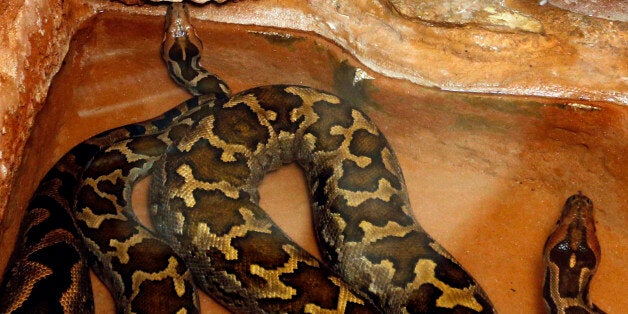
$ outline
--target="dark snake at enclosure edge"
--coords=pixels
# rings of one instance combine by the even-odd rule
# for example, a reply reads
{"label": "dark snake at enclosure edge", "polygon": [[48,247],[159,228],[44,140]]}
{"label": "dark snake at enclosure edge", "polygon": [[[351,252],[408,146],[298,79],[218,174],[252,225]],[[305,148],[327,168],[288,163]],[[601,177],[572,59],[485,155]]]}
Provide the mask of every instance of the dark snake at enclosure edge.
{"label": "dark snake at enclosure edge", "polygon": [[548,238],[544,247],[543,258],[545,269],[545,276],[543,284],[543,296],[549,313],[606,313],[590,302],[589,293],[589,284],[596,271],[601,258],[601,250],[596,234],[595,221],[593,215],[593,202],[581,192],[568,198],[565,204],[561,215],[554,230]]}
{"label": "dark snake at enclosure edge", "polygon": [[[231,96],[227,84],[198,65],[202,46],[191,27],[186,7],[180,3],[169,6],[162,54],[172,78],[196,96],[155,119],[102,132],[70,150],[46,175],[29,203],[15,249],[1,283],[0,308],[7,313],[85,313],[94,311],[89,271],[90,266],[111,291],[118,312],[155,313],[199,313],[197,286],[233,312],[384,313],[491,313],[495,310],[483,291],[452,257],[422,229],[413,217],[400,167],[384,136],[364,113],[331,94],[303,86],[277,85],[254,88]],[[556,313],[576,313],[573,308],[595,311],[588,300],[588,284],[599,258],[599,246],[595,240],[590,201],[581,195],[570,198],[558,229],[548,241],[546,291],[549,308]],[[290,162],[297,162],[304,170],[311,194],[315,229],[325,262],[319,261],[287,237],[259,206],[257,187],[264,174]],[[129,203],[134,183],[152,174],[150,210],[155,232],[139,224]],[[589,249],[585,254],[563,250],[574,238]]]}

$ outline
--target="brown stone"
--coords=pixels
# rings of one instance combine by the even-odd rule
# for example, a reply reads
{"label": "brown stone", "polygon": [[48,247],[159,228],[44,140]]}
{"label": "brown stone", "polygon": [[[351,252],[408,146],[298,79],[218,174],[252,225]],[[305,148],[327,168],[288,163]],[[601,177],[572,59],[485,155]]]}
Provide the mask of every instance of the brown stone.
{"label": "brown stone", "polygon": [[550,4],[563,9],[583,15],[596,17],[613,20],[624,22],[628,22],[628,2],[622,0],[541,0],[541,4],[546,1]]}
{"label": "brown stone", "polygon": [[419,20],[432,23],[437,23],[452,26],[474,25],[496,30],[519,31],[539,33],[543,31],[542,25],[539,21],[520,13],[505,6],[502,1],[496,0],[456,0],[434,1],[398,0],[389,0],[390,6],[405,18],[413,20]]}

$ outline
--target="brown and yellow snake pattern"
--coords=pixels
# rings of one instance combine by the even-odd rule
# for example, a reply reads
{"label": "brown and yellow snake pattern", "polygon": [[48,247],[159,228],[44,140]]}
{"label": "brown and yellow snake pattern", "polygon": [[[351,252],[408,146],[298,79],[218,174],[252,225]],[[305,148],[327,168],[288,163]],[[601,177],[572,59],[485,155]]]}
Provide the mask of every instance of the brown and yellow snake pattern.
{"label": "brown and yellow snake pattern", "polygon": [[[119,312],[149,312],[156,307],[166,312],[177,312],[167,310],[187,308],[189,314],[197,310],[196,293],[188,270],[183,261],[170,247],[136,222],[132,211],[126,211],[115,220],[100,211],[104,206],[97,206],[73,213],[79,183],[91,181],[83,178],[89,165],[90,169],[99,166],[91,160],[95,155],[122,140],[147,137],[172,129],[171,125],[198,108],[201,103],[196,97],[153,120],[116,129],[98,135],[78,145],[58,161],[43,179],[30,202],[21,226],[21,234],[4,276],[1,288],[0,309],[8,313],[93,313],[93,304],[88,263],[98,272],[111,289],[123,280],[123,289],[112,289]],[[113,260],[107,257],[108,252],[102,251],[105,256],[98,260],[82,245],[87,241],[94,241],[104,237],[114,250],[128,237],[135,241],[133,247],[125,250],[127,260]],[[84,226],[88,211],[101,217],[97,234],[90,234],[91,229],[85,227],[82,234],[76,226]],[[176,288],[177,293],[163,299],[161,294],[169,291],[168,287]],[[99,189],[110,192],[110,186],[105,183],[99,185]],[[164,267],[155,261],[165,260],[168,265]],[[126,173],[125,181],[133,179],[132,174]],[[115,266],[116,274],[105,272]],[[129,198],[119,198],[117,202],[125,202]],[[84,198],[81,202],[89,202],[90,198]],[[111,178],[120,173],[114,172]],[[112,158],[109,163],[117,162]]]}
{"label": "brown and yellow snake pattern", "polygon": [[593,216],[593,203],[589,198],[580,193],[567,198],[563,211],[555,229],[547,240],[544,250],[545,277],[543,287],[543,294],[547,308],[550,313],[568,314],[573,313],[605,313],[589,301],[589,285],[600,261],[601,253],[595,230],[595,222]]}
{"label": "brown and yellow snake pattern", "polygon": [[[173,79],[197,96],[153,120],[115,129],[89,139],[66,154],[43,179],[28,208],[17,244],[1,285],[0,308],[3,312],[20,313],[49,312],[83,313],[93,311],[88,271],[88,263],[112,292],[119,313],[198,313],[197,286],[234,312],[377,313],[492,313],[495,309],[479,286],[440,245],[433,240],[412,217],[404,180],[393,151],[382,134],[363,112],[328,93],[302,86],[280,85],[254,88],[230,97],[228,85],[198,65],[202,45],[192,31],[184,5],[174,3],[168,11],[163,56]],[[257,187],[264,174],[288,162],[296,162],[304,169],[310,189],[315,227],[324,260],[320,262],[287,237],[258,205]],[[139,224],[130,205],[131,189],[138,179],[152,173],[151,210],[155,233]],[[561,267],[566,258],[546,253],[549,263],[546,282],[562,284],[563,276],[548,271],[554,266]],[[550,288],[550,308],[572,313],[562,305],[567,298],[561,289]],[[586,269],[592,274],[596,268],[584,265],[578,269]],[[588,277],[581,282],[588,288]]]}

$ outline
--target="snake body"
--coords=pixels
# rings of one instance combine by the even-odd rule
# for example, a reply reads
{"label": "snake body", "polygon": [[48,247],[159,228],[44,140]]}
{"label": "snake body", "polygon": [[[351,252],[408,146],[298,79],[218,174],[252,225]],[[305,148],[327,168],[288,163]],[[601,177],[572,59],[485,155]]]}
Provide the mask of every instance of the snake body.
{"label": "snake body", "polygon": [[[178,107],[167,112],[161,116],[146,122],[122,127],[97,135],[75,147],[60,159],[41,181],[27,208],[21,227],[20,236],[4,275],[1,287],[0,309],[8,313],[86,313],[93,312],[93,305],[88,260],[92,260],[92,267],[97,266],[94,258],[84,248],[84,238],[77,228],[73,210],[79,184],[86,169],[93,166],[92,159],[100,151],[121,140],[152,134],[161,133],[184,114],[199,106],[199,99],[191,99]],[[172,280],[183,282],[186,287],[192,286],[190,274],[183,266],[183,262],[170,247],[161,241],[151,242],[153,252],[159,253],[160,257],[173,256],[181,266],[177,273],[172,273]],[[177,298],[186,307],[192,309],[196,308],[196,294],[191,287],[188,291]],[[102,229],[100,233],[105,233],[111,238],[128,236],[117,229]],[[148,265],[140,263],[132,263],[137,273],[151,271],[142,268]],[[123,218],[129,221],[135,221],[132,212],[127,212],[128,218]],[[160,293],[153,293],[149,298],[160,299]],[[127,304],[134,299],[118,298]]]}
{"label": "snake body", "polygon": [[[412,217],[404,180],[393,150],[381,132],[362,111],[331,94],[304,86],[280,85],[259,87],[230,96],[228,85],[199,65],[201,44],[190,25],[184,5],[172,4],[168,11],[162,55],[174,80],[197,96],[158,118],[108,131],[82,143],[65,155],[45,177],[28,207],[20,238],[2,283],[0,306],[12,313],[53,312],[82,313],[93,310],[86,260],[114,295],[118,312],[198,313],[195,285],[235,312],[386,313],[490,313],[495,311],[483,291],[446,250],[433,240]],[[297,162],[304,170],[310,190],[315,228],[324,259],[321,263],[286,236],[259,206],[257,186],[265,174],[288,162]],[[139,224],[130,206],[131,189],[138,179],[153,173],[151,188],[151,211],[155,233]]]}
{"label": "snake body", "polygon": [[[214,294],[222,298],[237,291],[243,303],[241,309],[262,308],[270,312],[284,311],[295,312],[314,307],[316,303],[295,297],[300,289],[314,285],[318,291],[336,291],[347,300],[330,301],[333,310],[356,297],[315,259],[284,235],[258,205],[257,186],[264,173],[294,160],[304,169],[311,192],[314,219],[320,247],[327,262],[349,285],[362,291],[387,313],[433,311],[438,307],[482,312],[490,308],[476,284],[412,219],[403,181],[396,159],[381,133],[362,112],[345,104],[335,96],[306,87],[281,85],[256,88],[234,96],[225,104],[216,104],[177,145],[170,146],[165,158],[161,159],[153,186],[160,191],[154,206],[157,228],[178,251],[191,253],[188,262],[200,287],[206,290],[218,287]],[[436,303],[415,305],[411,303],[414,296],[424,297],[429,292]]]}

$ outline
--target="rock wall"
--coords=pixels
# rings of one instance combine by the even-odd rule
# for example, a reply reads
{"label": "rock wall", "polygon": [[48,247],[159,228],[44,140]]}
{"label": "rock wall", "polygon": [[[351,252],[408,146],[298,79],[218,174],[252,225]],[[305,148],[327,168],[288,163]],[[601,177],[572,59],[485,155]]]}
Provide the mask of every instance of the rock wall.
{"label": "rock wall", "polygon": [[14,174],[20,164],[22,151],[29,134],[35,115],[44,102],[51,79],[59,69],[67,51],[70,40],[81,22],[94,13],[93,7],[77,1],[55,0],[51,1],[37,0],[33,1],[12,0],[2,3],[3,11],[0,15],[0,42],[0,112],[0,221],[3,216]]}
{"label": "rock wall", "polygon": [[[450,17],[439,13],[439,5],[431,5],[432,13],[427,14],[412,1],[381,1],[373,0],[351,1],[281,1],[260,0],[238,2],[210,8],[199,7],[192,10],[194,16],[199,19],[238,24],[250,24],[311,31],[330,39],[351,53],[366,66],[387,76],[405,79],[418,84],[449,90],[609,101],[628,105],[628,87],[626,81],[628,50],[628,24],[590,17],[526,1],[511,1],[506,8],[500,1],[474,1],[474,7],[465,8],[470,14]],[[82,2],[77,0],[31,1],[10,0],[5,3],[7,8],[0,16],[2,45],[0,49],[0,218],[3,214],[15,170],[20,163],[22,150],[35,114],[42,106],[50,80],[60,67],[70,39],[82,21],[104,10],[115,10],[148,14],[163,14],[163,6],[148,5],[127,7],[105,1]]]}

